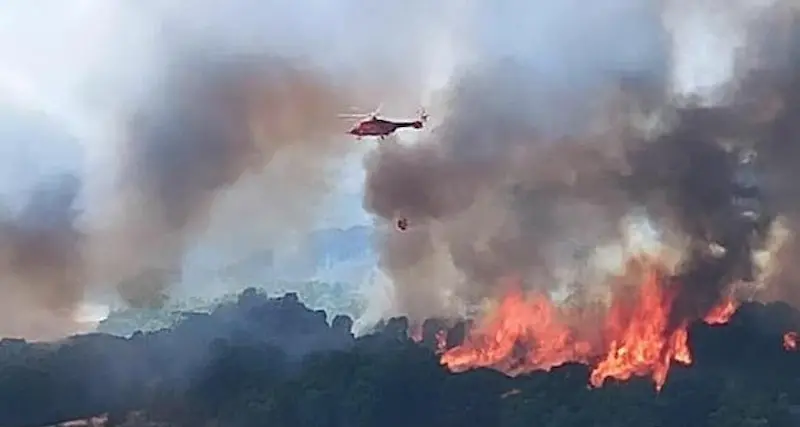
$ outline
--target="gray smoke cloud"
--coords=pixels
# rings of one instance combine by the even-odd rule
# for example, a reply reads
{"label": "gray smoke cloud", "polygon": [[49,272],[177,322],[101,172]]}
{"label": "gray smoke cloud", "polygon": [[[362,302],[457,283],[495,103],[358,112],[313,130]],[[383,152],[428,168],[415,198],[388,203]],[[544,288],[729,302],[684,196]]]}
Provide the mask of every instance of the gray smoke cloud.
{"label": "gray smoke cloud", "polygon": [[70,312],[83,298],[83,281],[86,273],[82,260],[81,250],[85,237],[78,228],[76,221],[79,214],[75,203],[81,188],[80,179],[71,175],[51,177],[37,186],[19,212],[0,218],[0,275],[3,279],[0,287],[5,297],[0,305],[4,313],[0,332],[6,336],[33,336],[37,338],[50,338],[79,329]]}
{"label": "gray smoke cloud", "polygon": [[[333,189],[343,159],[357,147],[345,134],[348,125],[336,116],[355,107],[365,111],[383,101],[391,112],[392,105],[419,105],[418,95],[410,89],[425,81],[425,62],[431,52],[421,43],[437,33],[435,8],[418,1],[412,15],[389,8],[373,12],[358,0],[298,5],[292,2],[243,0],[221,4],[217,2],[105,3],[77,2],[52,7],[52,16],[22,5],[11,11],[13,24],[0,30],[15,45],[0,42],[0,98],[55,119],[83,145],[88,158],[86,169],[67,179],[54,178],[55,194],[33,195],[23,214],[9,214],[0,227],[3,238],[0,278],[9,307],[0,318],[0,335],[47,338],[78,330],[70,319],[87,293],[116,291],[131,306],[157,306],[165,300],[170,285],[182,280],[185,254],[200,241],[224,237],[236,232],[264,242],[259,247],[289,245],[293,235],[306,233],[325,209],[324,197]],[[49,217],[47,225],[26,225],[29,220]]]}
{"label": "gray smoke cloud", "polygon": [[[412,226],[405,232],[391,230],[385,234],[383,265],[393,279],[400,309],[418,320],[441,312],[443,303],[449,300],[445,289],[463,300],[473,303],[494,295],[499,279],[509,275],[518,275],[531,279],[532,285],[547,289],[558,287],[557,268],[577,265],[580,255],[608,241],[621,239],[618,223],[631,206],[618,181],[624,165],[618,141],[611,138],[587,141],[554,129],[542,129],[536,124],[553,113],[538,114],[531,100],[547,102],[535,95],[525,94],[520,84],[536,86],[530,79],[531,69],[511,67],[491,70],[462,79],[451,100],[449,115],[427,140],[416,146],[385,145],[368,157],[366,164],[368,171],[365,206],[379,216],[393,221],[399,217],[407,218]],[[516,95],[505,101],[490,104],[480,101],[510,93]],[[575,112],[577,126],[583,126],[582,112]],[[602,87],[597,85],[594,94],[600,95]],[[574,111],[558,110],[568,116]]]}
{"label": "gray smoke cloud", "polygon": [[[747,44],[731,52],[738,62],[727,85],[715,87],[713,106],[688,101],[675,93],[676,45],[680,40],[661,20],[667,7],[672,17],[694,13],[678,2],[640,3],[638,8],[614,9],[609,21],[594,20],[591,10],[562,15],[570,37],[557,41],[566,74],[548,74],[532,60],[485,66],[461,77],[451,88],[447,116],[425,141],[415,146],[386,145],[369,157],[366,208],[385,220],[407,217],[412,225],[406,232],[390,229],[384,233],[383,267],[393,279],[399,309],[418,321],[440,313],[454,315],[461,308],[504,291],[497,285],[503,277],[522,276],[528,286],[551,292],[590,293],[599,273],[592,263],[602,255],[598,249],[627,241],[629,232],[624,222],[632,216],[644,214],[660,233],[662,242],[682,253],[674,284],[681,289],[673,310],[674,322],[701,317],[739,282],[756,280],[753,252],[766,244],[776,212],[791,217],[794,183],[792,115],[794,63],[785,59],[795,57],[787,37],[757,30],[758,21],[743,22],[731,12]],[[760,18],[772,25],[787,16],[780,3]],[[749,181],[742,176],[762,167],[768,171],[763,180]],[[753,148],[758,155],[755,165],[745,165],[745,153]],[[749,204],[756,204],[755,220],[747,211]],[[760,54],[764,48],[769,48],[770,58]],[[783,105],[779,113],[769,106]]]}
{"label": "gray smoke cloud", "polygon": [[[315,212],[315,199],[321,199],[331,187],[329,168],[345,155],[350,142],[340,136],[343,127],[336,114],[352,104],[350,94],[341,90],[325,73],[313,68],[302,69],[294,61],[270,56],[234,55],[221,57],[205,53],[182,56],[180,51],[144,103],[135,107],[125,129],[123,141],[116,154],[120,164],[114,210],[104,215],[105,225],[92,227],[79,223],[75,200],[83,186],[80,176],[55,177],[34,192],[19,214],[1,223],[3,282],[8,295],[23,295],[26,301],[10,298],[14,319],[28,319],[18,313],[36,308],[68,323],[53,333],[57,336],[70,328],[71,316],[91,284],[99,281],[117,285],[121,297],[132,306],[158,306],[165,300],[169,285],[180,280],[184,253],[207,226],[216,197],[249,173],[256,175],[264,170],[278,152],[288,154],[292,168],[279,176],[280,183],[261,182],[266,190],[280,185],[282,193],[273,202],[289,201],[309,208],[282,218],[281,227],[299,229],[311,227]],[[40,337],[38,332],[4,325],[3,334]]]}
{"label": "gray smoke cloud", "polygon": [[[360,0],[304,4],[239,0],[225,3],[180,1],[128,6],[126,2],[107,2],[90,22],[112,22],[116,25],[94,26],[82,42],[66,48],[57,31],[36,35],[21,22],[44,22],[54,28],[82,28],[68,20],[92,8],[48,13],[30,9],[30,20],[16,20],[0,49],[15,59],[0,65],[0,89],[11,89],[17,101],[36,104],[45,114],[69,119],[71,132],[92,134],[97,157],[85,173],[32,198],[25,214],[9,214],[3,221],[3,285],[14,309],[0,319],[0,334],[42,336],[44,330],[61,332],[86,290],[114,288],[132,305],[158,305],[171,284],[179,280],[185,251],[207,234],[269,227],[282,231],[306,228],[319,212],[337,166],[352,147],[335,115],[354,105],[370,107],[381,101],[411,109],[419,106],[418,88],[427,84],[428,63],[460,48],[471,58],[447,91],[444,116],[431,108],[432,118],[444,121],[417,145],[382,144],[367,156],[366,209],[384,219],[409,218],[411,226],[404,234],[389,229],[383,237],[382,265],[394,280],[398,307],[417,319],[454,310],[460,301],[474,302],[497,293],[496,279],[516,273],[541,289],[574,288],[596,272],[587,266],[603,245],[624,239],[620,219],[643,210],[672,243],[700,248],[681,271],[707,285],[680,304],[687,316],[700,311],[730,281],[747,274],[751,241],[732,218],[729,201],[737,168],[726,147],[749,146],[739,140],[758,140],[759,159],[768,171],[763,186],[771,204],[793,228],[793,149],[781,141],[793,141],[793,54],[786,37],[755,30],[747,45],[764,47],[740,54],[763,70],[736,69],[739,86],[721,90],[726,108],[684,108],[672,100],[679,34],[692,41],[692,33],[663,26],[666,8],[674,22],[687,13],[681,2],[606,0],[578,8],[568,3],[468,4],[418,2],[376,9]],[[794,274],[787,267],[774,274],[767,292],[783,299]],[[221,202],[232,194],[253,205],[226,211],[222,229],[212,230]],[[11,77],[37,74],[57,76],[37,93]],[[729,248],[722,259],[707,257],[704,249],[712,239]],[[15,313],[42,320],[40,331],[26,330]],[[639,119],[655,117],[661,128],[643,135]],[[10,73],[8,67],[17,62],[33,64],[23,73]],[[88,132],[94,120],[110,122],[99,132]],[[29,225],[28,220],[53,217],[52,225]],[[65,96],[59,87],[80,87],[79,95]],[[37,39],[18,49],[19,33]],[[72,199],[77,193],[89,200],[76,208]],[[777,255],[792,258],[791,241]]]}
{"label": "gray smoke cloud", "polygon": [[[121,187],[125,205],[119,222],[130,252],[123,257],[147,262],[155,250],[156,270],[145,269],[146,278],[135,276],[124,282],[122,294],[133,304],[151,303],[158,300],[170,278],[178,273],[184,252],[191,239],[206,228],[215,197],[249,173],[257,174],[265,168],[279,151],[290,153],[293,172],[281,176],[282,195],[296,204],[311,207],[330,190],[329,170],[347,151],[349,142],[339,136],[342,126],[336,114],[350,104],[347,93],[339,91],[332,82],[312,69],[300,69],[290,61],[277,58],[242,57],[182,62],[171,69],[151,102],[134,116],[123,152],[123,179]],[[301,229],[312,225],[314,208],[290,218],[283,217],[282,227]],[[264,182],[265,191],[277,183]],[[125,291],[132,286],[136,291]]]}
{"label": "gray smoke cloud", "polygon": [[[659,16],[654,4],[639,3],[623,10],[611,7],[621,2],[603,2],[583,12],[549,10],[548,18],[563,25],[516,34],[534,45],[514,59],[496,58],[490,49],[484,61],[456,79],[448,91],[446,116],[424,141],[412,146],[386,144],[367,158],[366,209],[385,219],[408,218],[411,226],[407,232],[391,230],[384,235],[383,267],[393,279],[398,307],[416,320],[459,308],[446,306],[455,299],[472,304],[501,291],[495,288],[500,278],[510,275],[525,276],[533,285],[549,290],[565,283],[557,277],[560,269],[574,267],[583,254],[609,240],[620,240],[619,220],[631,205],[616,181],[625,166],[622,141],[616,138],[617,129],[592,121],[607,107],[606,102],[621,73],[661,89],[668,83],[669,43],[659,29]],[[614,13],[607,23],[596,20],[594,12]],[[536,45],[536,36],[551,36],[552,43]],[[639,34],[635,41],[624,34]]]}
{"label": "gray smoke cloud", "polygon": [[800,307],[800,293],[797,284],[799,278],[795,260],[798,253],[797,233],[800,228],[800,207],[797,203],[797,188],[793,183],[799,178],[796,164],[800,159],[799,128],[796,121],[800,116],[800,81],[797,76],[800,69],[800,45],[798,45],[800,27],[797,8],[788,4],[776,8],[756,22],[752,29],[752,37],[755,41],[750,50],[766,67],[754,67],[743,80],[740,91],[746,102],[746,111],[755,123],[752,133],[759,156],[765,198],[779,219],[784,232],[782,236],[774,238],[769,251],[771,262],[767,263],[764,283],[755,296],[765,300],[783,300]]}

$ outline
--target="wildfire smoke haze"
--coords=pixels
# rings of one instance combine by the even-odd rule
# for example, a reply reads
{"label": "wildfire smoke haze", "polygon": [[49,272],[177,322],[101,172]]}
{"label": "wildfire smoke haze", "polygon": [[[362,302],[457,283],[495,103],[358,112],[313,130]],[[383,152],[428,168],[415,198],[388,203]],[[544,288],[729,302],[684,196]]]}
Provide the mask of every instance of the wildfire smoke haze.
{"label": "wildfire smoke haze", "polygon": [[[367,11],[350,0],[335,5],[323,2],[297,7],[290,1],[176,2],[143,3],[111,0],[58,2],[46,6],[21,3],[6,8],[0,38],[16,42],[0,44],[0,121],[6,172],[0,199],[0,288],[5,296],[0,316],[0,336],[40,340],[58,339],[93,327],[74,320],[86,307],[158,307],[169,299],[212,298],[243,286],[250,278],[229,282],[221,271],[242,259],[271,250],[289,252],[323,223],[329,228],[330,220],[356,208],[338,206],[343,186],[340,178],[359,166],[348,159],[364,148],[346,136],[348,124],[336,116],[353,108],[367,109],[387,100],[387,111],[408,100],[408,88],[420,86],[413,74],[421,65],[399,44],[429,27],[427,17],[438,13],[415,14],[426,19],[393,21],[397,10]],[[406,57],[404,73],[393,71],[394,57]],[[373,19],[380,27],[360,25]],[[52,174],[54,167],[69,173]]]}

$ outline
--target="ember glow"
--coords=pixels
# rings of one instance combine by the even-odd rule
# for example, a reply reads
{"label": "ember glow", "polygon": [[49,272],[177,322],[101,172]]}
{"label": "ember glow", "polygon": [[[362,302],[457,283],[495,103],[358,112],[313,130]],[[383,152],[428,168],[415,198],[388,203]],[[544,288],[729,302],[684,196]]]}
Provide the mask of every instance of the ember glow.
{"label": "ember glow", "polygon": [[787,332],[783,337],[783,344],[784,348],[788,351],[793,351],[797,350],[797,344],[798,336],[797,332]]}
{"label": "ember glow", "polygon": [[[655,263],[637,261],[629,264],[644,272],[632,294],[629,288],[618,288],[605,312],[604,321],[597,324],[595,334],[602,339],[592,340],[586,328],[573,328],[576,323],[569,310],[558,306],[541,294],[526,295],[520,286],[515,286],[501,298],[498,307],[480,320],[462,344],[448,350],[441,355],[441,363],[456,372],[481,367],[493,368],[512,376],[537,370],[547,370],[568,362],[592,363],[593,368],[589,381],[592,386],[599,387],[609,378],[626,380],[634,376],[650,376],[659,391],[665,382],[672,363],[692,364],[692,357],[688,343],[688,324],[696,319],[684,319],[677,323],[670,317],[674,300],[681,288]],[[724,299],[702,319],[708,324],[722,324],[728,321],[739,304],[732,299]]]}
{"label": "ember glow", "polygon": [[436,345],[437,355],[445,352],[447,348],[447,335],[444,330],[437,331],[435,336],[436,340]]}
{"label": "ember glow", "polygon": [[[445,352],[447,348],[447,332],[444,330],[437,330],[434,336],[435,342],[435,348],[436,354],[441,354]],[[424,333],[422,325],[416,325],[409,328],[409,338],[413,341],[417,343],[423,342],[424,338]]]}
{"label": "ember glow", "polygon": [[704,322],[711,325],[727,323],[736,311],[739,304],[734,299],[729,297],[716,307],[704,318]]}

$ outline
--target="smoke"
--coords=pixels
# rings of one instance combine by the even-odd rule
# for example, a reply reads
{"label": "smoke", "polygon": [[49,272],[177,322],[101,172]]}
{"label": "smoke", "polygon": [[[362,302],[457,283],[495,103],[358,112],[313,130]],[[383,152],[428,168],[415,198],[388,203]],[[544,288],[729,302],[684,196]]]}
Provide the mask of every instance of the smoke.
{"label": "smoke", "polygon": [[796,163],[800,157],[800,146],[797,141],[800,134],[796,121],[800,115],[800,81],[797,74],[800,69],[800,52],[798,42],[800,27],[796,7],[787,4],[772,11],[753,26],[753,38],[757,41],[751,49],[760,61],[771,66],[754,69],[742,83],[742,91],[750,102],[750,112],[760,120],[754,132],[757,148],[763,167],[764,196],[769,202],[771,208],[781,221],[776,224],[776,233],[769,243],[763,268],[764,282],[759,290],[758,297],[768,300],[783,300],[799,307],[800,301],[797,284],[799,278],[795,261],[798,254],[797,230],[800,225],[800,213],[795,182],[799,178]]}
{"label": "smoke", "polygon": [[[796,222],[793,182],[793,119],[795,57],[783,36],[757,31],[723,45],[735,57],[751,60],[732,65],[733,84],[710,90],[726,107],[685,108],[672,95],[685,81],[688,41],[697,41],[696,28],[683,28],[677,22],[706,22],[710,13],[675,2],[604,0],[585,7],[567,3],[475,4],[463,9],[414,1],[413,7],[375,9],[360,1],[315,2],[298,9],[291,2],[239,0],[225,4],[170,2],[132,7],[126,2],[85,3],[46,18],[36,9],[19,16],[0,48],[10,59],[0,65],[0,88],[11,93],[15,104],[27,106],[64,123],[65,130],[80,140],[89,159],[85,172],[58,194],[81,194],[84,204],[76,208],[68,197],[47,196],[60,202],[33,203],[25,214],[4,218],[4,285],[17,311],[71,313],[87,291],[114,288],[132,305],[158,305],[183,274],[183,257],[197,243],[235,234],[274,245],[290,244],[292,231],[303,232],[323,210],[340,162],[356,148],[335,115],[352,106],[371,106],[383,101],[404,112],[419,105],[418,88],[431,89],[429,62],[459,72],[447,87],[443,107],[429,110],[441,124],[416,145],[383,144],[367,155],[366,210],[385,220],[407,217],[412,225],[406,233],[385,229],[381,264],[394,283],[397,308],[415,318],[462,312],[465,306],[496,294],[498,279],[511,274],[523,276],[532,287],[550,291],[603,292],[585,285],[601,275],[605,248],[627,245],[629,231],[620,221],[646,217],[659,232],[662,243],[685,253],[679,268],[689,301],[679,301],[682,313],[697,313],[732,282],[750,275],[750,251],[769,230],[769,223],[741,228],[729,202],[738,170],[729,149],[758,144],[759,160],[769,170],[763,184],[765,197],[791,230]],[[752,6],[737,5],[718,18],[723,36],[740,35]],[[773,267],[767,294],[783,298],[794,273]],[[49,226],[22,226],[41,212],[62,219]],[[792,259],[792,238],[772,258]],[[40,22],[52,29],[39,34],[20,23]],[[726,247],[723,257],[707,256],[712,243]],[[448,63],[441,48],[460,52]],[[20,45],[20,33],[36,40]],[[766,28],[778,18],[765,16]]]}
{"label": "smoke", "polygon": [[[568,285],[556,277],[606,241],[619,239],[618,221],[629,206],[615,179],[624,167],[621,143],[613,137],[614,129],[590,121],[601,111],[615,77],[611,72],[631,49],[640,54],[624,72],[644,75],[643,79],[661,87],[667,77],[662,69],[669,48],[661,34],[649,33],[655,12],[639,5],[618,13],[609,21],[627,23],[614,29],[598,23],[588,10],[586,15],[542,7],[540,11],[563,24],[526,35],[529,40],[552,34],[553,43],[523,51],[524,58],[498,59],[493,49],[449,87],[446,116],[424,141],[412,146],[386,144],[369,156],[365,163],[368,172],[365,207],[384,219],[408,218],[411,226],[407,232],[388,231],[384,237],[383,265],[395,282],[397,303],[415,320],[442,313],[453,299],[472,304],[493,295],[499,279],[510,274],[525,276],[532,285],[547,289]],[[622,32],[633,30],[645,32],[635,45],[625,44]],[[607,10],[612,2],[604,2],[596,11]],[[591,54],[603,51],[607,56]]]}
{"label": "smoke", "polygon": [[[151,101],[132,118],[122,151],[121,210],[112,237],[128,243],[125,252],[115,261],[136,260],[129,264],[142,266],[132,272],[147,274],[124,282],[122,294],[135,304],[149,304],[159,299],[170,277],[179,274],[183,254],[193,238],[206,228],[216,197],[247,174],[255,175],[263,171],[278,153],[290,156],[290,168],[281,170],[278,183],[261,180],[264,191],[280,186],[282,193],[273,195],[272,203],[287,201],[309,209],[278,218],[282,227],[296,229],[311,228],[316,199],[321,199],[331,188],[329,169],[347,152],[348,142],[337,136],[342,126],[335,114],[349,104],[348,95],[313,70],[302,70],[290,61],[271,57],[263,58],[245,57],[219,60],[183,60],[170,70]],[[136,291],[126,291],[124,287],[135,287]]]}
{"label": "smoke", "polygon": [[4,297],[1,306],[4,313],[0,331],[4,336],[32,336],[36,338],[50,338],[79,328],[72,318],[70,309],[78,304],[83,298],[83,282],[86,273],[82,260],[81,247],[85,238],[78,228],[76,221],[79,213],[76,209],[75,203],[80,191],[80,180],[72,175],[54,177],[38,185],[20,212],[8,215],[0,220],[0,275],[3,279],[0,284]]}
{"label": "smoke", "polygon": [[[601,298],[606,248],[631,249],[629,224],[647,220],[656,229],[661,246],[680,254],[674,265],[675,285],[681,288],[672,313],[674,322],[701,317],[737,284],[761,279],[752,255],[769,241],[775,211],[792,217],[793,162],[792,91],[786,79],[795,75],[793,65],[785,60],[786,38],[755,30],[760,20],[772,23],[783,5],[741,5],[726,13],[722,35],[739,37],[726,43],[728,70],[717,70],[718,79],[699,78],[714,85],[686,82],[686,37],[678,37],[698,29],[676,27],[676,17],[708,18],[706,12],[677,2],[638,2],[636,7],[622,8],[620,2],[602,2],[596,6],[556,16],[559,29],[551,32],[554,47],[515,61],[493,61],[491,55],[450,87],[447,115],[423,142],[415,146],[386,145],[369,157],[365,207],[383,219],[408,218],[411,226],[407,232],[389,229],[384,232],[382,266],[394,280],[397,305],[417,321],[442,313],[451,315],[504,291],[496,284],[509,275],[524,277],[528,286],[551,293]],[[744,177],[762,167],[770,171],[763,180]],[[756,150],[758,162],[750,164],[746,159],[748,150]],[[744,11],[757,12],[757,18],[743,19]],[[686,92],[703,96],[687,103]],[[785,106],[778,115],[774,114],[776,104]],[[601,10],[608,20],[595,19]],[[538,53],[548,59],[536,61]]]}
{"label": "smoke", "polygon": [[[366,110],[384,101],[386,110],[419,106],[419,95],[409,88],[424,86],[426,58],[433,54],[422,48],[424,39],[436,34],[434,9],[419,1],[412,14],[390,9],[371,10],[359,1],[319,2],[298,7],[293,2],[258,2],[245,0],[221,4],[214,2],[168,2],[133,5],[127,2],[73,2],[44,19],[39,11],[20,6],[0,32],[15,44],[0,43],[0,95],[15,106],[36,111],[61,125],[64,132],[77,139],[87,159],[86,168],[68,179],[54,179],[57,195],[33,196],[24,213],[3,218],[2,267],[0,279],[10,307],[0,319],[0,333],[35,338],[57,336],[74,327],[68,321],[86,295],[116,291],[131,306],[156,306],[164,302],[172,284],[182,281],[185,254],[199,245],[242,234],[258,247],[290,245],[292,239],[307,232],[326,208],[325,198],[334,190],[343,159],[359,147],[343,133],[348,125],[336,116],[354,107]],[[20,326],[29,318],[41,319],[45,334]],[[28,226],[26,222],[49,217],[48,225]]]}
{"label": "smoke", "polygon": [[[132,306],[153,306],[164,302],[167,286],[179,280],[185,251],[205,229],[216,197],[250,171],[255,175],[263,170],[279,152],[289,157],[291,167],[281,171],[280,184],[261,181],[265,189],[281,187],[281,194],[271,196],[273,204],[288,200],[307,209],[282,217],[280,227],[295,229],[311,228],[315,202],[330,190],[330,167],[346,153],[348,141],[338,137],[342,126],[335,114],[350,104],[348,92],[342,92],[325,74],[312,69],[301,69],[292,61],[271,57],[220,57],[204,54],[188,59],[181,57],[169,66],[145,103],[134,108],[116,156],[121,160],[116,195],[97,208],[113,208],[101,215],[106,223],[78,230],[73,204],[83,184],[77,177],[57,178],[48,188],[35,192],[20,214],[2,225],[4,285],[8,294],[23,293],[42,308],[69,319],[91,282],[119,283],[120,295]],[[26,308],[32,304],[15,304]]]}

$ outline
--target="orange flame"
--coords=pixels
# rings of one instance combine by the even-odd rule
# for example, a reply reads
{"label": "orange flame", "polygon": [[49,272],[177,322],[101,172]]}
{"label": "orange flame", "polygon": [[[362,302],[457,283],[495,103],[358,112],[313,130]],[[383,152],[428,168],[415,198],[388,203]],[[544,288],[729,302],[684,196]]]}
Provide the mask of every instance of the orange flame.
{"label": "orange flame", "polygon": [[608,326],[609,349],[605,357],[591,373],[590,382],[595,387],[601,386],[606,379],[611,377],[626,380],[635,375],[640,376],[651,374],[658,390],[664,383],[672,360],[688,364],[692,362],[687,340],[688,335],[685,324],[670,333],[668,322],[674,294],[665,290],[657,273],[652,271],[647,273],[645,280],[640,289],[638,302],[630,313],[626,313],[625,304],[616,303],[612,305]]}
{"label": "orange flame", "polygon": [[[436,354],[440,354],[445,352],[447,348],[447,331],[443,329],[437,330],[434,337],[436,342],[435,347]],[[411,326],[408,330],[408,338],[418,344],[423,342],[424,338],[424,330],[423,325],[419,325]]]}
{"label": "orange flame", "polygon": [[[664,385],[672,362],[692,364],[692,357],[688,343],[688,318],[676,327],[669,324],[672,305],[678,289],[668,287],[660,270],[645,263],[644,275],[633,301],[623,298],[624,292],[616,292],[604,321],[604,345],[597,346],[579,337],[568,321],[571,313],[557,307],[544,295],[524,295],[518,283],[501,299],[498,307],[478,323],[478,327],[472,330],[462,344],[443,352],[440,362],[452,371],[459,372],[478,367],[490,367],[512,376],[536,370],[547,370],[568,362],[598,362],[590,374],[590,386],[599,387],[609,378],[626,380],[634,376],[651,376],[658,391]],[[710,325],[726,323],[739,306],[733,298],[726,298],[702,319]]]}
{"label": "orange flame", "polygon": [[721,304],[715,307],[708,313],[704,319],[704,322],[710,325],[726,324],[734,314],[738,308],[738,302],[729,297],[724,300]]}
{"label": "orange flame", "polygon": [[559,314],[547,298],[539,295],[527,300],[517,285],[511,292],[504,297],[496,311],[490,315],[480,327],[472,331],[463,344],[444,353],[440,361],[452,371],[458,372],[477,367],[491,367],[512,375],[539,369],[548,369],[569,361],[585,361],[590,351],[589,344],[574,340],[571,330],[558,321]]}

